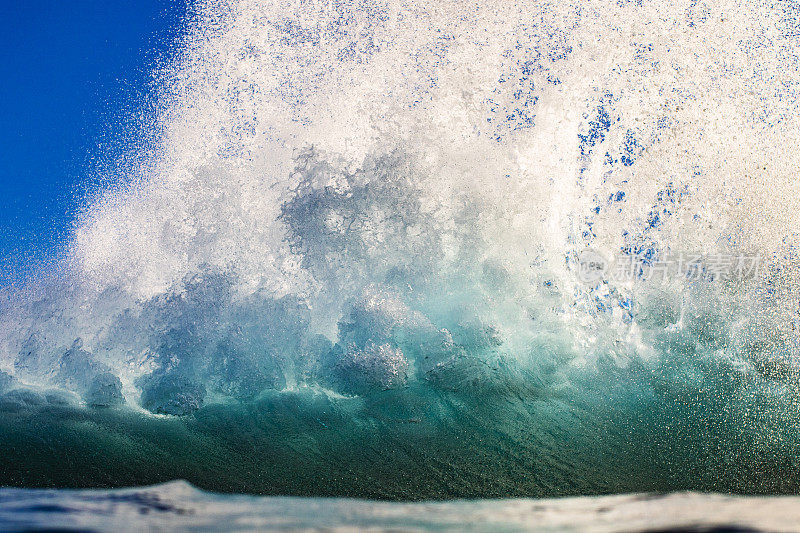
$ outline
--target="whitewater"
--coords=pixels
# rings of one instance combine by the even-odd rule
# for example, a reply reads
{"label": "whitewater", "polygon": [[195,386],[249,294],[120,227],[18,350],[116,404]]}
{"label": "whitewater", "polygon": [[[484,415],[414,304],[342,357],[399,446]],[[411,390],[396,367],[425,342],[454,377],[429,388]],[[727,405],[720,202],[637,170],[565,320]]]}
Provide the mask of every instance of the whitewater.
{"label": "whitewater", "polygon": [[[0,323],[0,486],[61,489],[136,487],[183,479],[203,490],[284,496],[427,500],[690,491],[797,495],[800,481],[800,150],[800,4],[787,0],[502,1],[211,0],[193,2],[175,56],[153,73],[152,105],[143,106],[140,131],[105,173],[85,178],[93,184],[59,257],[30,276],[3,288]],[[365,525],[393,527],[377,509],[353,500],[317,500],[323,517],[378,512]],[[463,509],[455,502],[429,505],[423,529],[455,526]],[[655,264],[697,253],[706,261],[694,271],[651,276]],[[176,483],[140,491],[174,491],[201,510],[221,498]],[[49,502],[48,492],[3,489],[0,521],[17,500]],[[126,502],[119,492],[61,492],[63,501]],[[719,267],[752,258],[747,276],[723,275]],[[574,500],[546,500],[540,505],[575,514]],[[710,495],[736,515],[745,518],[746,504]],[[399,523],[409,525],[422,508],[401,504]],[[629,277],[600,267],[638,260]],[[678,504],[703,495],[673,495],[662,509]],[[242,505],[279,505],[242,496]],[[609,508],[633,501],[614,495]]]}

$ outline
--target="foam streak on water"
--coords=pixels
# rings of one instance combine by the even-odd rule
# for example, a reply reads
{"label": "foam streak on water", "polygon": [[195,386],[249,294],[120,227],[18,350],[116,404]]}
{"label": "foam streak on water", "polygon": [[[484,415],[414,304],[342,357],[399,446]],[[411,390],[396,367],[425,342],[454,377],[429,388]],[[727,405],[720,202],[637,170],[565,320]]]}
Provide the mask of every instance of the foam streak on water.
{"label": "foam streak on water", "polygon": [[741,533],[796,531],[798,519],[798,499],[790,497],[751,498],[685,493],[670,495],[640,494],[634,495],[541,500],[498,500],[413,503],[393,503],[346,499],[228,496],[199,491],[183,481],[158,486],[110,491],[92,491],[0,490],[0,523],[6,531],[29,531],[34,528],[47,529],[58,523],[60,530],[167,531],[350,531],[355,529],[373,531],[507,531],[604,533],[621,532],[630,533],[650,531]]}
{"label": "foam streak on water", "polygon": [[[795,493],[800,475],[798,221],[799,214],[798,7],[793,1],[406,2],[222,0],[196,3],[181,54],[158,74],[157,146],[118,171],[122,177],[87,200],[58,272],[44,273],[16,291],[0,317],[0,441],[4,449],[0,485],[49,486],[143,485],[182,477],[204,488],[282,494],[401,498],[550,495],[681,489]],[[588,284],[576,274],[574,257],[587,247],[604,257],[640,255],[650,261],[685,252],[718,257],[759,256],[763,267],[750,279],[604,279]]]}

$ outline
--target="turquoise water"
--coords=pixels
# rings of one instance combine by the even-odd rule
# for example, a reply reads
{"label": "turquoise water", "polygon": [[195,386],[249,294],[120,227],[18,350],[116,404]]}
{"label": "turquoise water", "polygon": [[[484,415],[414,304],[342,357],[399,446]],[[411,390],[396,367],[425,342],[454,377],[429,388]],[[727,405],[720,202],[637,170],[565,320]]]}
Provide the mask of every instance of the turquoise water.
{"label": "turquoise water", "polygon": [[[507,391],[478,394],[471,387],[462,392],[444,391],[423,383],[357,397],[340,397],[314,389],[267,392],[248,402],[210,403],[189,416],[156,416],[123,406],[115,408],[87,407],[55,393],[13,391],[0,398],[0,439],[3,443],[2,484],[25,487],[121,487],[160,483],[181,477],[206,490],[282,495],[331,496],[417,500],[426,499],[527,496],[537,497],[618,492],[700,490],[751,493],[793,492],[798,452],[791,419],[768,426],[758,417],[741,414],[734,425],[713,397],[697,396],[695,403],[683,407],[634,381],[644,373],[640,370],[616,382],[618,389],[592,389],[597,396],[571,397]],[[775,439],[758,443],[773,432]],[[641,392],[631,398],[635,386]]]}
{"label": "turquoise water", "polygon": [[[242,0],[194,3],[173,62],[153,74],[155,130],[110,174],[91,178],[104,185],[87,196],[57,265],[3,291],[0,321],[0,486],[29,489],[138,487],[182,479],[203,490],[276,496],[365,498],[398,502],[690,491],[748,494],[797,494],[800,475],[798,238],[800,217],[797,9],[791,2],[535,2],[530,5],[345,1],[281,3]],[[368,505],[313,500],[334,517]],[[256,503],[256,499],[208,496],[177,486],[189,498]],[[433,509],[517,506],[513,503],[436,504]],[[49,498],[40,492],[5,492],[17,498]],[[402,513],[419,507],[385,504]]]}

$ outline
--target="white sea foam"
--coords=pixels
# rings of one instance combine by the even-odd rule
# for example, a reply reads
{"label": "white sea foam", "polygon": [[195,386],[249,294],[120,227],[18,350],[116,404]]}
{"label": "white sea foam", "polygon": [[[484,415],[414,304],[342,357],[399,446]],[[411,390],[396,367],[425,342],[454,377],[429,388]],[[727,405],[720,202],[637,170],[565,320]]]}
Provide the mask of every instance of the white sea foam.
{"label": "white sea foam", "polygon": [[[685,400],[689,390],[737,400],[742,410],[765,394],[784,415],[793,407],[798,366],[796,246],[800,212],[797,23],[797,6],[790,2],[730,1],[614,2],[276,2],[199,2],[180,55],[158,74],[158,149],[145,152],[127,177],[88,201],[58,278],[19,295],[2,317],[0,364],[24,384],[62,387],[84,395],[119,378],[127,403],[170,414],[188,414],[214,398],[252,399],[264,391],[311,385],[360,395],[420,382],[446,390],[477,390],[484,394],[591,394],[580,385],[610,360],[618,370],[642,364],[649,369],[653,390]],[[588,286],[574,273],[574,256],[589,246],[601,255],[694,252],[763,257],[763,269],[753,280],[602,281]],[[735,392],[715,388],[731,379],[748,384]]]}

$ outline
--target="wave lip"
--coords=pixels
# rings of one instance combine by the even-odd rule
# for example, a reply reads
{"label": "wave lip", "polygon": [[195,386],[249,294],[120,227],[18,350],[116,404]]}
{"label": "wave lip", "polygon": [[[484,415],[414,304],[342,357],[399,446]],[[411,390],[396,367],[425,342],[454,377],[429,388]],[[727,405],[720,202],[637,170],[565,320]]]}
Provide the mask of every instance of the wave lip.
{"label": "wave lip", "polygon": [[[205,489],[294,495],[421,499],[457,497],[544,496],[681,490],[798,493],[800,428],[797,416],[800,376],[800,151],[800,92],[796,32],[785,2],[711,0],[686,6],[683,1],[429,3],[400,0],[280,3],[262,0],[196,1],[197,18],[173,64],[158,79],[158,149],[143,152],[128,181],[102,191],[86,205],[57,272],[15,292],[0,312],[0,484],[23,486],[138,486],[181,478]],[[644,272],[695,249],[714,259],[678,276],[648,277]],[[722,276],[719,269],[735,256],[764,258],[759,274],[743,279]],[[640,259],[623,275],[599,275],[631,258]]]}

